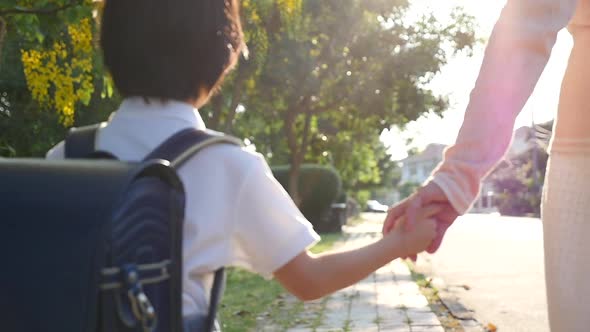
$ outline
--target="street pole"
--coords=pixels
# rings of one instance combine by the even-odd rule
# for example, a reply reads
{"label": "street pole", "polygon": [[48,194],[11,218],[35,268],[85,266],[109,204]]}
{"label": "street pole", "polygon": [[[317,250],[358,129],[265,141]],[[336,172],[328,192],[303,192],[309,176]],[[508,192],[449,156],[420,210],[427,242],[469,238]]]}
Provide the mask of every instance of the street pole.
{"label": "street pole", "polygon": [[536,137],[536,133],[534,118],[534,108],[532,108],[531,111],[531,121],[533,145],[532,157],[533,176],[533,190],[535,195],[539,195],[538,188],[539,190],[538,171],[538,145]]}

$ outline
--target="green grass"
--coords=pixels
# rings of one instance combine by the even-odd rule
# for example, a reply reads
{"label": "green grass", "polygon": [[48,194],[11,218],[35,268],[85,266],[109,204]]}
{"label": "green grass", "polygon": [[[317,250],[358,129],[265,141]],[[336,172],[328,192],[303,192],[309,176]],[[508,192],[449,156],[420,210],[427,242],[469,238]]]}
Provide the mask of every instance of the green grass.
{"label": "green grass", "polygon": [[321,240],[315,246],[310,249],[311,252],[316,254],[319,253],[326,251],[332,248],[336,242],[340,241],[344,239],[343,234],[339,233],[327,233],[321,235]]}
{"label": "green grass", "polygon": [[224,295],[220,309],[220,321],[222,325],[222,331],[234,332],[250,330],[256,326],[256,318],[271,306],[271,305],[284,291],[277,281],[272,280],[268,281],[259,276],[241,269],[236,269],[232,268],[228,269],[227,282]]}
{"label": "green grass", "polygon": [[325,311],[327,300],[328,302],[328,297],[324,297],[322,300],[320,307],[317,311],[315,316],[310,326],[313,330],[314,331],[321,325],[324,318]]}
{"label": "green grass", "polygon": [[[277,318],[276,322],[286,329],[293,322],[291,318],[296,316],[302,310],[302,306],[297,304],[289,308],[285,306],[285,291],[276,280],[268,280],[242,269],[230,268],[227,273],[227,282],[219,313],[223,331],[231,332],[252,331],[256,326],[256,319],[260,316],[265,316]],[[335,243],[343,239],[343,235],[339,233],[321,234],[321,241],[310,249],[313,253],[319,253],[331,249]]]}
{"label": "green grass", "polygon": [[361,215],[357,215],[359,216],[355,216],[348,219],[346,224],[349,226],[355,226],[364,223],[366,220],[361,217]]}
{"label": "green grass", "polygon": [[350,332],[352,327],[352,320],[348,319],[345,322],[343,329],[344,332]]}

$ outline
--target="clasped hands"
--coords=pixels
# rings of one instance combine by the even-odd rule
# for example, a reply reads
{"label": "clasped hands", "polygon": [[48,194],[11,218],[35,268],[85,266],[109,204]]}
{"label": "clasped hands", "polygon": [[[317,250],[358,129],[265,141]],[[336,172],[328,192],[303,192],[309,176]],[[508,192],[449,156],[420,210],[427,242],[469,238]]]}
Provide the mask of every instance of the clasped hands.
{"label": "clasped hands", "polygon": [[[437,251],[441,244],[447,230],[459,215],[439,186],[433,182],[430,182],[422,187],[416,192],[401,202],[389,209],[382,231],[384,235],[388,234],[395,229],[403,228],[403,231],[412,231],[417,224],[426,220],[434,220],[436,225],[436,230],[435,235],[431,243],[425,250],[429,253],[433,253]],[[414,252],[403,258],[410,258],[415,261],[419,252]]]}

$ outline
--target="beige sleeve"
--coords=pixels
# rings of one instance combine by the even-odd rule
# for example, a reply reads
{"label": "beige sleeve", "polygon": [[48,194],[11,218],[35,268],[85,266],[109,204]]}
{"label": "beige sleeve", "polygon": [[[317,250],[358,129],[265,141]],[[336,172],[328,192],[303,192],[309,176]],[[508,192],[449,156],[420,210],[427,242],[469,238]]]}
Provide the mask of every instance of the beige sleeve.
{"label": "beige sleeve", "polygon": [[461,214],[467,212],[480,191],[480,182],[502,158],[511,142],[515,119],[530,96],[548,60],[558,32],[567,25],[575,10],[577,0],[508,0],[490,38],[477,81],[471,94],[464,121],[455,144],[445,151],[443,162],[435,169],[430,179],[441,187],[456,210]]}

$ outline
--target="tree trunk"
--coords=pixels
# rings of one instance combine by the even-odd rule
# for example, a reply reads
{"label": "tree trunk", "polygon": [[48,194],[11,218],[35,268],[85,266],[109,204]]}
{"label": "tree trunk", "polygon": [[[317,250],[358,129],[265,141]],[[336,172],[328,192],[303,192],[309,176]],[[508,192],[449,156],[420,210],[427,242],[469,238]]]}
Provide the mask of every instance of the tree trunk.
{"label": "tree trunk", "polygon": [[5,20],[3,19],[5,18],[0,17],[0,69],[2,65],[2,52],[4,44],[4,38],[7,32],[7,25]]}
{"label": "tree trunk", "polygon": [[210,129],[217,130],[219,130],[220,124],[221,114],[223,110],[223,97],[221,93],[220,93],[216,95],[211,99],[211,103],[213,110],[213,116],[209,124]]}
{"label": "tree trunk", "polygon": [[298,207],[300,207],[301,201],[299,190],[298,182],[301,164],[297,164],[292,161],[288,176],[289,176],[288,183],[288,191],[292,199]]}
{"label": "tree trunk", "polygon": [[300,207],[300,199],[298,189],[298,184],[297,182],[299,174],[299,166],[297,162],[298,151],[298,147],[295,130],[295,123],[296,115],[294,111],[289,110],[286,113],[284,128],[285,134],[287,138],[287,141],[290,152],[290,167],[288,175],[288,188],[286,188],[296,205]]}
{"label": "tree trunk", "polygon": [[296,119],[297,113],[292,112],[288,112],[285,125],[285,130],[287,135],[287,139],[291,154],[290,162],[291,160],[288,182],[288,191],[291,197],[297,206],[300,207],[302,199],[300,195],[298,183],[299,181],[300,170],[309,144],[309,137],[312,115],[310,112],[306,112],[303,132],[299,143],[296,136]]}

